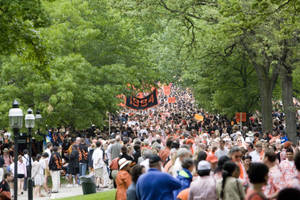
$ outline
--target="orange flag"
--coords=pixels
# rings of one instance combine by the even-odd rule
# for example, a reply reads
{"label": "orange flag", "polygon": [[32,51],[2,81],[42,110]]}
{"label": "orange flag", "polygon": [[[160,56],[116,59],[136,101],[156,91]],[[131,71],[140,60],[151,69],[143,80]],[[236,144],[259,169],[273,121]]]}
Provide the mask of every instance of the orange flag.
{"label": "orange flag", "polygon": [[171,92],[171,90],[170,86],[165,86],[163,87],[164,93],[166,96],[169,96]]}

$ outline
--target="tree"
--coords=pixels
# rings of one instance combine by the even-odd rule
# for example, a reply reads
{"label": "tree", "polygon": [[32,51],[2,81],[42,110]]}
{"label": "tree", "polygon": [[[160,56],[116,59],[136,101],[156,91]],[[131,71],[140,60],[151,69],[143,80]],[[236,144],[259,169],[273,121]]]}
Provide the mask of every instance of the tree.
{"label": "tree", "polygon": [[145,59],[143,47],[138,37],[132,35],[133,31],[129,27],[134,26],[128,18],[121,19],[119,13],[109,9],[107,1],[93,0],[87,1],[75,0],[71,1],[63,0],[59,0],[52,2],[44,2],[43,7],[51,20],[51,25],[38,29],[50,56],[49,63],[49,76],[45,77],[35,71],[31,63],[22,63],[18,56],[4,57],[0,72],[2,77],[0,98],[3,103],[0,110],[3,114],[0,121],[3,126],[7,126],[7,113],[13,98],[17,98],[25,108],[30,107],[41,110],[47,125],[52,126],[66,125],[75,128],[85,128],[93,124],[104,127],[106,112],[114,112],[119,109],[117,95],[128,92],[127,84],[130,83],[138,88],[144,84],[156,82],[156,75],[152,69],[148,68],[149,64]]}
{"label": "tree", "polygon": [[295,67],[296,57],[299,52],[296,50],[299,49],[299,32],[300,28],[299,19],[299,1],[254,1],[232,1],[228,3],[223,2],[222,16],[227,18],[224,28],[228,34],[232,35],[233,30],[235,29],[234,39],[232,43],[233,46],[241,46],[247,53],[252,63],[256,70],[260,85],[262,105],[263,123],[265,131],[272,131],[272,120],[271,116],[272,106],[272,93],[277,78],[280,74],[281,81],[282,99],[284,106],[284,111],[286,115],[286,126],[288,137],[294,142],[296,142],[296,130],[295,109],[293,103],[292,72]]}
{"label": "tree", "polygon": [[39,27],[43,27],[49,25],[49,21],[48,17],[44,11],[40,0],[16,0],[12,1],[0,0],[0,24],[1,28],[0,39],[0,55],[7,55],[16,54],[32,62],[34,61],[38,61],[38,64],[43,65],[47,64],[46,50],[43,45],[38,29]]}
{"label": "tree", "polygon": [[[257,74],[260,92],[261,107],[264,131],[272,131],[272,92],[280,73],[282,84],[282,95],[283,101],[288,106],[284,106],[287,117],[287,133],[291,140],[295,141],[295,134],[294,130],[295,124],[293,108],[291,101],[292,97],[291,77],[294,62],[298,61],[296,57],[299,47],[298,43],[299,29],[299,1],[295,0],[281,1],[270,1],[252,0],[248,1],[232,0],[231,1],[225,0],[216,1],[212,0],[194,1],[190,0],[186,1],[181,1],[162,0],[154,2],[139,1],[143,8],[149,6],[155,7],[159,5],[173,19],[180,20],[190,33],[191,48],[197,48],[196,44],[202,36],[207,37],[216,38],[214,46],[222,44],[223,51],[227,56],[231,55],[234,49],[238,48],[246,53]],[[209,33],[204,35],[203,32]]]}

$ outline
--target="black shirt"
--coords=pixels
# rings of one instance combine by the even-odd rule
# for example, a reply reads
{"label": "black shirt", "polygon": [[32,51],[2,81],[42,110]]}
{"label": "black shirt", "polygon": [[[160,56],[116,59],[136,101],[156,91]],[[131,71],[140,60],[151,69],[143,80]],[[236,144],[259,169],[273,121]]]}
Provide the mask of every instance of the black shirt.
{"label": "black shirt", "polygon": [[7,181],[3,180],[0,185],[0,188],[1,192],[4,191],[10,192],[10,187]]}
{"label": "black shirt", "polygon": [[2,156],[0,156],[0,168],[2,168],[5,163],[5,162]]}

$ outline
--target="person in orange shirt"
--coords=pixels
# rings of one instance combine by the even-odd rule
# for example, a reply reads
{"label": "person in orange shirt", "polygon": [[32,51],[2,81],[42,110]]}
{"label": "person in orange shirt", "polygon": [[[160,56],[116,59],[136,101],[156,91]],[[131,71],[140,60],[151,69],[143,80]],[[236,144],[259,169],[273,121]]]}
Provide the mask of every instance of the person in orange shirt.
{"label": "person in orange shirt", "polygon": [[169,138],[166,143],[166,148],[160,151],[159,155],[164,165],[166,164],[166,161],[170,154],[171,147],[173,142],[172,143],[172,138]]}
{"label": "person in orange shirt", "polygon": [[117,173],[116,180],[116,187],[117,185],[116,198],[118,200],[125,200],[127,199],[126,194],[126,192],[128,188],[131,184],[132,182],[131,175],[129,174],[130,166],[131,161],[127,160],[124,158],[123,158],[118,161],[120,171]]}
{"label": "person in orange shirt", "polygon": [[187,141],[186,139],[186,144],[189,145],[191,153],[194,154],[194,150],[193,147],[194,141],[192,139],[188,139]]}
{"label": "person in orange shirt", "polygon": [[188,200],[190,188],[188,188],[186,189],[181,191],[178,195],[176,200]]}

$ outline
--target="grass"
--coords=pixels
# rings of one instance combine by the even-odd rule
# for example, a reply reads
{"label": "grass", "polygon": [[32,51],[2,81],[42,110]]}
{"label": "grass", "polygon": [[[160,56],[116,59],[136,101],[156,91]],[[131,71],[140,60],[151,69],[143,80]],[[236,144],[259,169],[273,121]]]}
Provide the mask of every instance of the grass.
{"label": "grass", "polygon": [[115,196],[116,190],[109,190],[111,191],[107,191],[99,193],[92,194],[88,195],[84,195],[76,196],[66,198],[58,199],[61,200],[115,200]]}

